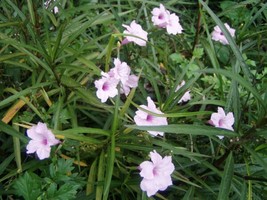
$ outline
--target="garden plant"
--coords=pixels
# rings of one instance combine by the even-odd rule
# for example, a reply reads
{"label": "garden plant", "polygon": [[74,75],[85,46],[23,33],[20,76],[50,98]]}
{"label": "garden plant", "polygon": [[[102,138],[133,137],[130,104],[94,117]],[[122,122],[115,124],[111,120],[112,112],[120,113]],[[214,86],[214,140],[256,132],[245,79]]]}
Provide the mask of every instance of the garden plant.
{"label": "garden plant", "polygon": [[149,199],[174,200],[178,199],[189,200],[215,199],[222,200],[262,200],[267,199],[267,3],[263,0],[161,0],[0,0],[0,195],[0,199],[53,200],[90,199],[95,200],[144,200]]}

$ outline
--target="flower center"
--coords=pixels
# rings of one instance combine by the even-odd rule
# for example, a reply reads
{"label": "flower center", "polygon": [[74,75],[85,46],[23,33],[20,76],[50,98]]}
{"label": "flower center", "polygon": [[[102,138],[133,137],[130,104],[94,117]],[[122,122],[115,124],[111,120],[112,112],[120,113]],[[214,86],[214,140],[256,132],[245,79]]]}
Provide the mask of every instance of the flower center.
{"label": "flower center", "polygon": [[158,19],[160,19],[160,20],[164,19],[164,14],[160,13],[162,14],[159,14]]}
{"label": "flower center", "polygon": [[224,119],[220,119],[219,121],[219,125],[220,127],[223,126],[224,122]]}
{"label": "flower center", "polygon": [[154,167],[152,173],[153,171],[153,175],[156,176],[157,176],[158,172],[157,174],[157,169],[158,168]]}
{"label": "flower center", "polygon": [[153,116],[151,115],[147,115],[146,121],[151,122],[153,120]]}
{"label": "flower center", "polygon": [[223,36],[224,35],[223,32],[220,32],[220,35]]}
{"label": "flower center", "polygon": [[109,83],[104,83],[102,87],[103,92],[104,91],[107,91],[109,89],[108,84]]}
{"label": "flower center", "polygon": [[48,143],[47,139],[45,139],[47,138],[43,139],[42,143],[43,145],[47,145]]}

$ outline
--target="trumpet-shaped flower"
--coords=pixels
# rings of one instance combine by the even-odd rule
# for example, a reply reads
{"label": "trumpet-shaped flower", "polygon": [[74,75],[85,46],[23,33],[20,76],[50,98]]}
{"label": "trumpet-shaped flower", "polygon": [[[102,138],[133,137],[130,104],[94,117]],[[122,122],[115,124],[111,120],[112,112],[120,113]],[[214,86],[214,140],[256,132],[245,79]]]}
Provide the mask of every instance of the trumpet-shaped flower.
{"label": "trumpet-shaped flower", "polygon": [[[134,118],[135,123],[139,126],[153,126],[168,125],[167,118],[165,117],[161,117],[155,116],[144,111],[140,109],[138,109]],[[155,104],[150,97],[147,97],[147,99],[148,105],[141,105],[140,107],[153,113],[160,114],[165,114],[158,109],[157,109]],[[152,136],[156,136],[159,135],[163,136],[164,132],[154,131],[148,131]]]}
{"label": "trumpet-shaped flower", "polygon": [[177,34],[181,34],[183,29],[179,22],[179,17],[177,15],[173,14],[172,13],[169,17],[169,21],[166,27],[168,33],[171,34],[175,35]]}
{"label": "trumpet-shaped flower", "polygon": [[[212,114],[210,119],[209,122],[212,125],[219,128],[227,129],[232,131],[234,130],[232,126],[233,126],[235,120],[232,112],[230,112],[226,114],[222,107],[218,107],[218,112]],[[217,136],[221,139],[224,137],[222,136]]]}
{"label": "trumpet-shaped flower", "polygon": [[[134,19],[129,26],[127,25],[121,25],[127,29],[122,33],[126,34],[130,34],[124,37],[126,37],[122,42],[122,44],[126,44],[130,42],[133,42],[140,46],[146,46],[146,43],[148,39],[147,37],[148,33],[142,29],[141,25],[137,24]],[[132,35],[134,36],[131,36]]]}
{"label": "trumpet-shaped flower", "polygon": [[154,8],[151,13],[152,13],[152,21],[154,25],[159,27],[162,28],[166,28],[168,34],[174,34],[174,35],[182,33],[183,28],[182,27],[179,22],[179,17],[175,14],[169,14],[171,13],[167,10],[165,8],[161,3],[159,8]]}
{"label": "trumpet-shaped flower", "polygon": [[26,147],[27,151],[27,155],[28,154],[36,152],[40,160],[42,160],[49,157],[50,156],[51,146],[52,146],[57,144],[61,142],[55,138],[54,134],[48,129],[45,123],[43,123],[39,122],[38,124],[33,126],[29,129],[27,130],[27,134],[30,139],[31,137],[31,139]]}
{"label": "trumpet-shaped flower", "polygon": [[[217,24],[214,28],[213,32],[211,34],[212,38],[214,41],[218,41],[224,45],[229,44],[229,43],[225,36],[218,25]],[[232,29],[226,22],[224,25],[227,29],[232,37],[236,36],[235,35],[235,29]]]}
{"label": "trumpet-shaped flower", "polygon": [[162,28],[166,28],[169,18],[170,14],[171,13],[167,10],[165,8],[161,3],[159,8],[154,8],[151,13],[152,13],[153,17],[152,15],[152,21],[154,25]]}
{"label": "trumpet-shaped flower", "polygon": [[172,185],[172,181],[171,176],[175,168],[172,162],[172,160],[171,156],[165,156],[163,159],[155,150],[152,152],[150,152],[150,155],[151,161],[145,161],[141,163],[139,167],[140,171],[140,176],[143,177],[140,186],[142,190],[147,192],[147,196],[149,197],[157,193],[158,190],[162,191],[166,190],[168,186]]}
{"label": "trumpet-shaped flower", "polygon": [[119,80],[115,78],[114,77],[107,73],[101,72],[102,78],[94,82],[95,86],[97,89],[96,96],[100,99],[102,103],[106,102],[109,97],[115,97],[118,93],[117,86],[119,82]]}
{"label": "trumpet-shaped flower", "polygon": [[[191,98],[190,91],[186,91],[182,97],[178,102],[179,103],[186,102],[190,100]],[[176,89],[176,92],[183,86],[185,85],[185,81],[184,80],[181,82],[182,83],[178,85]]]}

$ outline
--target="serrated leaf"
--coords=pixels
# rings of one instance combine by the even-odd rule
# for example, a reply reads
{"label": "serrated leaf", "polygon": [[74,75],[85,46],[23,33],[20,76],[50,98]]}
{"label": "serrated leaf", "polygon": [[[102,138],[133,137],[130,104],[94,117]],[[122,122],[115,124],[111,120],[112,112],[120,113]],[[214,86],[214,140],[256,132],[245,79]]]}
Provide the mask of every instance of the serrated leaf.
{"label": "serrated leaf", "polygon": [[32,173],[25,172],[25,174],[16,180],[13,187],[15,190],[17,195],[21,196],[26,200],[36,200],[41,194],[41,182],[40,178],[36,175]]}
{"label": "serrated leaf", "polygon": [[196,58],[201,58],[202,57],[204,53],[204,49],[202,48],[195,48],[193,52],[193,56]]}

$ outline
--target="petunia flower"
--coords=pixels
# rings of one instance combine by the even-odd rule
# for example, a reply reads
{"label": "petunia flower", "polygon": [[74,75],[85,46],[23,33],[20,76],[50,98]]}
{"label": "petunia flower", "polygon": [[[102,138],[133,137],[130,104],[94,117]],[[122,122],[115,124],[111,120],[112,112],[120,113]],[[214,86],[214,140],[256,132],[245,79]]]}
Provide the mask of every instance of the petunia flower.
{"label": "petunia flower", "polygon": [[118,93],[117,86],[119,82],[119,80],[111,76],[107,73],[101,72],[102,78],[94,82],[95,86],[97,89],[96,96],[100,99],[102,103],[106,102],[109,97],[115,97]]}
{"label": "petunia flower", "polygon": [[[182,97],[178,102],[179,103],[186,102],[190,100],[191,99],[190,90],[186,91],[184,95]],[[178,85],[176,89],[176,92],[183,86],[185,85],[185,81],[184,80],[181,82],[182,83]]]}
{"label": "petunia flower", "polygon": [[[148,39],[147,37],[148,33],[142,29],[141,25],[137,24],[134,19],[129,26],[127,25],[121,25],[127,29],[122,33],[126,34],[130,34],[124,37],[126,38],[122,41],[122,44],[126,44],[130,42],[133,42],[140,46],[146,46],[146,43]],[[135,36],[130,36],[130,35],[134,35]],[[136,36],[138,37],[133,37]]]}
{"label": "petunia flower", "polygon": [[143,191],[147,192],[147,196],[149,197],[157,193],[157,191],[163,191],[167,189],[167,187],[172,185],[172,181],[171,176],[175,168],[172,162],[172,160],[171,156],[165,156],[163,159],[155,150],[152,152],[150,152],[150,155],[151,161],[146,161],[142,162],[139,166],[140,172],[140,176],[143,177],[140,186]]}
{"label": "petunia flower", "polygon": [[166,28],[168,34],[174,34],[174,35],[182,33],[183,28],[182,27],[179,22],[179,18],[176,14],[172,13],[172,14],[167,10],[165,8],[161,3],[159,8],[154,8],[151,13],[153,14],[152,19],[153,25],[154,25],[161,28]]}
{"label": "petunia flower", "polygon": [[61,142],[55,138],[54,134],[48,129],[45,123],[39,122],[38,123],[38,124],[31,127],[31,128],[27,130],[27,134],[30,139],[31,137],[31,139],[26,147],[27,151],[27,155],[28,154],[36,152],[40,160],[42,160],[49,157],[50,156],[51,146],[52,146],[57,144]]}
{"label": "petunia flower", "polygon": [[[142,110],[138,109],[135,113],[134,119],[135,123],[139,126],[153,126],[168,125],[167,118],[165,117],[161,117],[155,116],[146,112]],[[165,114],[158,109],[157,109],[155,104],[150,97],[147,97],[147,99],[148,105],[141,105],[140,107],[151,112],[158,114]],[[159,135],[163,136],[164,132],[156,131],[149,131],[147,132],[153,136],[155,136]]]}
{"label": "petunia flower", "polygon": [[[214,28],[213,32],[211,34],[212,38],[214,41],[218,41],[224,45],[229,44],[229,43],[225,36],[218,25],[217,24]],[[232,37],[236,36],[235,35],[235,29],[232,29],[226,22],[224,25],[227,29]]]}
{"label": "petunia flower", "polygon": [[[226,114],[222,107],[218,107],[218,111],[217,113],[213,113],[209,121],[210,124],[216,127],[226,129],[233,131],[234,131],[233,127],[232,127],[234,123],[234,117],[232,112],[230,112]],[[221,140],[224,136],[218,136]]]}

